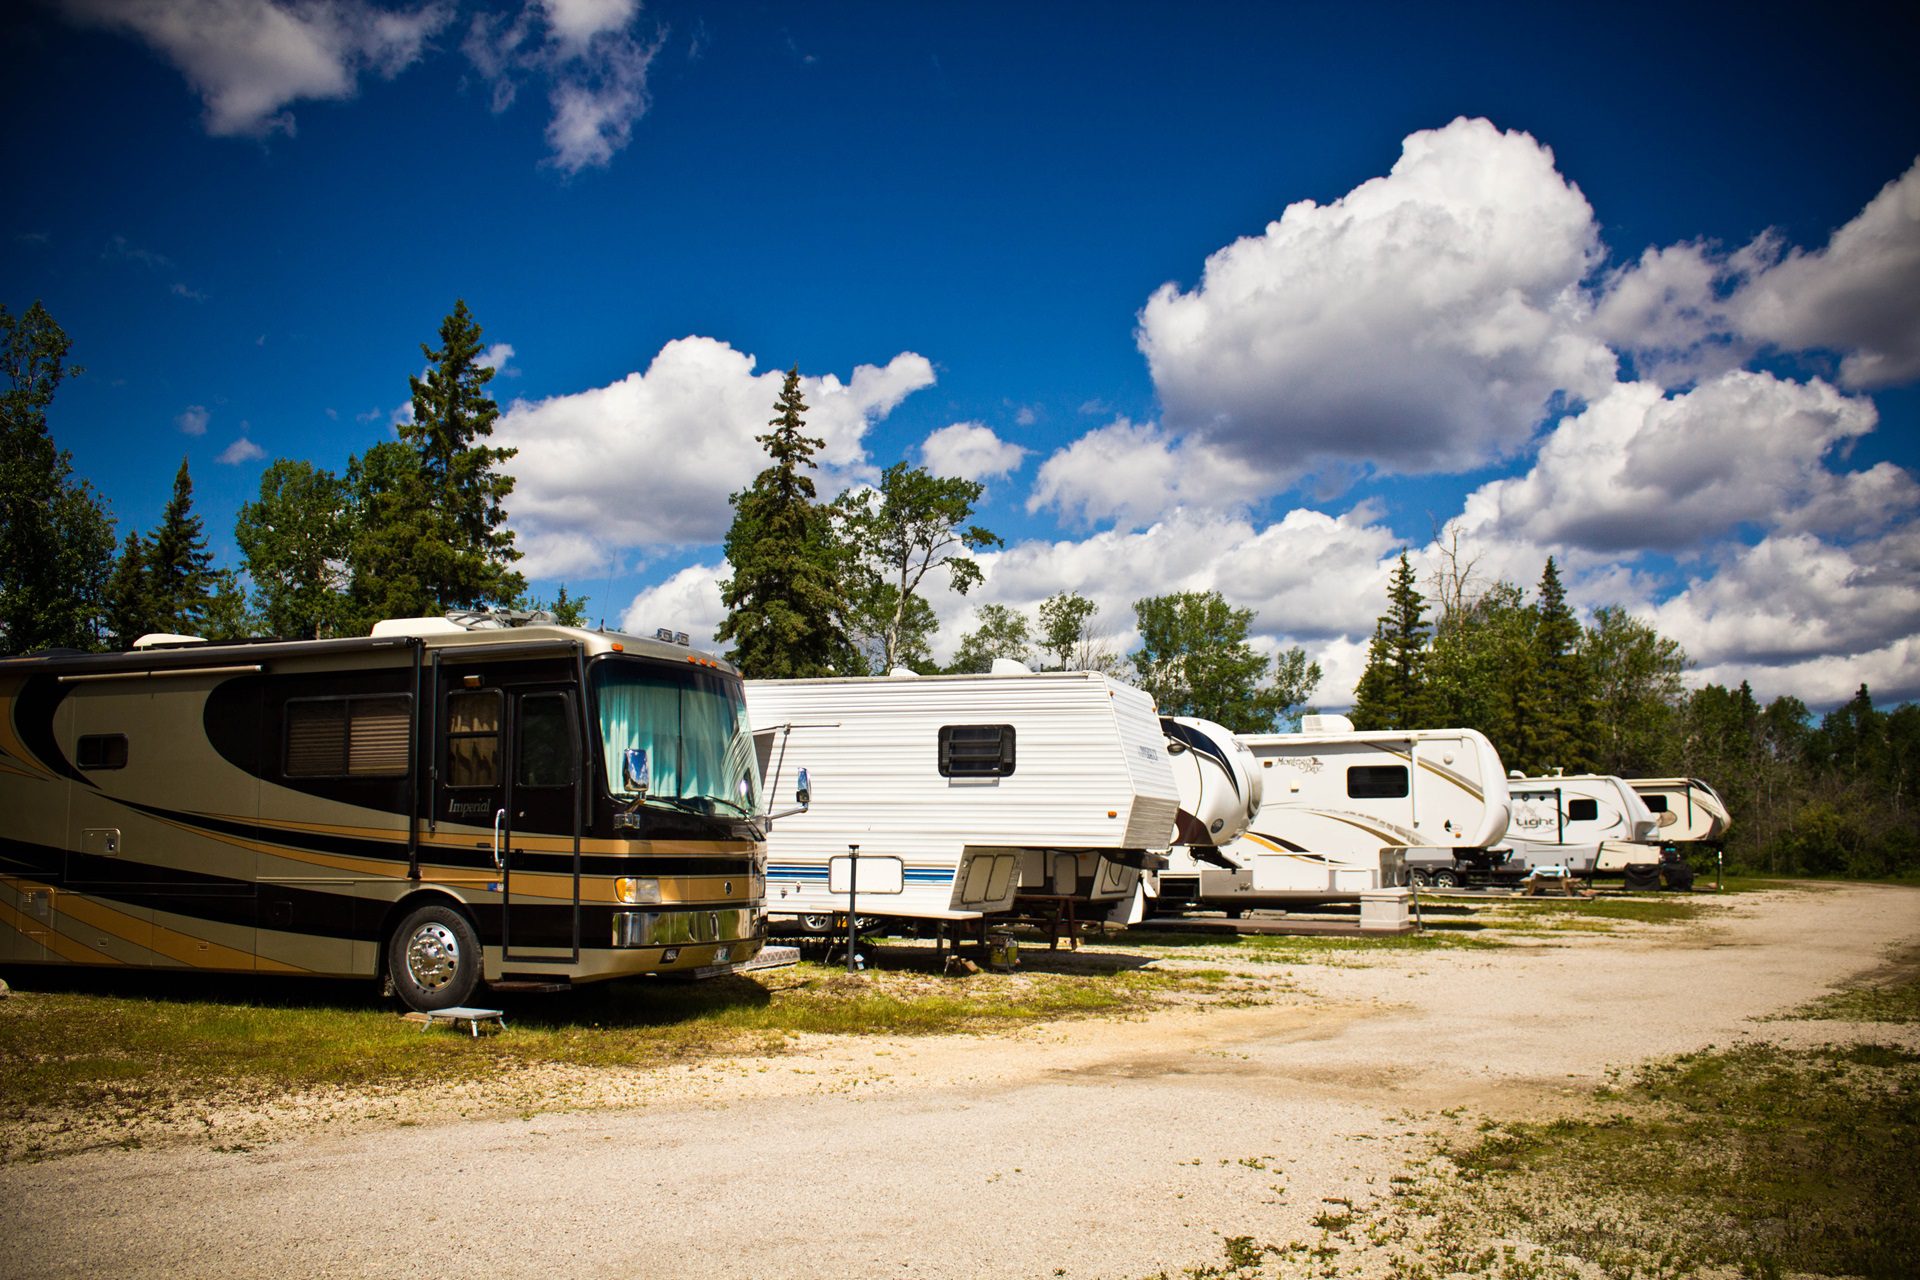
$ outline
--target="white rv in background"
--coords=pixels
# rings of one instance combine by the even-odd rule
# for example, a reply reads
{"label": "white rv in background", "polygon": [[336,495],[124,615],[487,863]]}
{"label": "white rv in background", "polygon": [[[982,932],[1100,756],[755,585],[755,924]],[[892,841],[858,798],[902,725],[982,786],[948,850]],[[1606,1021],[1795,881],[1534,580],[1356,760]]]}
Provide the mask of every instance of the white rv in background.
{"label": "white rv in background", "polygon": [[991,674],[747,681],[747,700],[764,776],[777,780],[804,763],[818,789],[810,812],[777,824],[769,835],[766,896],[769,913],[818,927],[834,913],[849,911],[850,846],[859,845],[853,909],[864,916],[930,920],[967,920],[1011,910],[1017,895],[1073,904],[1112,903],[1131,895],[1143,866],[1157,866],[1173,832],[1179,798],[1161,725],[1148,695],[1093,672],[1030,672],[1017,663],[1001,661]]}
{"label": "white rv in background", "polygon": [[1658,828],[1655,840],[1666,846],[1698,845],[1712,849],[1722,846],[1731,823],[1730,812],[1724,801],[1710,785],[1698,779],[1684,778],[1635,778],[1625,780],[1654,815]]}
{"label": "white rv in background", "polygon": [[1656,841],[1657,819],[1627,782],[1615,776],[1586,774],[1512,778],[1509,785],[1513,801],[1513,816],[1505,843],[1513,852],[1515,861],[1530,866],[1559,865],[1580,876],[1625,874],[1629,868],[1657,867],[1661,860]]}
{"label": "white rv in background", "polygon": [[[1198,876],[1202,870],[1238,871],[1238,865],[1219,850],[1247,833],[1263,801],[1263,773],[1249,749],[1222,725],[1195,717],[1161,717],[1180,798],[1173,839],[1162,870],[1141,875],[1141,894],[1117,920],[1130,924],[1167,907],[1197,906]],[[1170,886],[1174,896],[1163,901],[1165,886]]]}
{"label": "white rv in background", "polygon": [[1506,832],[1509,810],[1506,778],[1497,753],[1485,736],[1472,729],[1358,731],[1344,715],[1304,716],[1301,733],[1238,736],[1259,766],[1264,797],[1248,832],[1219,849],[1231,868],[1190,861],[1159,876],[1158,887],[1165,904],[1183,901],[1225,908],[1231,915],[1250,907],[1357,900],[1363,892],[1406,884],[1408,856],[1428,854],[1445,859],[1490,860],[1489,848]]}

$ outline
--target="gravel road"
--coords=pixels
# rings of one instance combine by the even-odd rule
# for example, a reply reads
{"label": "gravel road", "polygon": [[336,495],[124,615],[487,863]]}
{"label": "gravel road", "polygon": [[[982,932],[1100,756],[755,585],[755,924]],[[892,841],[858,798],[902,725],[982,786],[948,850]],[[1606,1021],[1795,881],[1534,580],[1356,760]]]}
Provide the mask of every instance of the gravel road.
{"label": "gravel road", "polygon": [[[1877,968],[1920,942],[1920,890],[1847,886],[1719,899],[1704,923],[1554,939],[1554,945],[1482,950],[1357,952],[1273,970],[1300,992],[1273,1006],[1058,1024],[1009,1036],[887,1040],[819,1038],[791,1056],[657,1072],[595,1088],[572,1084],[534,1115],[450,1120],[437,1112],[345,1126],[312,1123],[246,1152],[185,1143],[0,1166],[0,1209],[10,1230],[0,1273],[17,1277],[531,1275],[601,1277],[1140,1277],[1220,1260],[1223,1236],[1305,1240],[1328,1199],[1371,1200],[1418,1154],[1444,1108],[1509,1118],[1550,1113],[1584,1098],[1612,1066],[1752,1038],[1825,1040],[1848,1032],[1836,1023],[1758,1022]],[[1914,1041],[1914,1027],[1875,1027],[1877,1038]]]}

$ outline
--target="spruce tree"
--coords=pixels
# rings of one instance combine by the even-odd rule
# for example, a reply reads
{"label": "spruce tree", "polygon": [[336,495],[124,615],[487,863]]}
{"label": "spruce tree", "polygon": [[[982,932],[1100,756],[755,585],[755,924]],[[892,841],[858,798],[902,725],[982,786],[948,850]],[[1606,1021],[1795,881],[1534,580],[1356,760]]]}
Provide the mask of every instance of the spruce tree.
{"label": "spruce tree", "polygon": [[806,434],[797,366],[787,372],[767,433],[757,437],[772,461],[747,488],[730,496],[735,514],[725,542],[725,555],[734,572],[720,585],[727,615],[715,636],[742,670],[752,678],[795,678],[842,674],[858,669],[842,618],[844,554],[829,510],[815,501],[812,456],[825,442]]}
{"label": "spruce tree", "polygon": [[424,377],[411,377],[412,419],[399,427],[399,441],[376,446],[350,464],[356,510],[351,552],[353,572],[352,594],[362,627],[385,616],[428,615],[448,610],[509,605],[525,591],[525,578],[510,567],[520,556],[505,520],[504,499],[513,491],[513,476],[496,469],[517,451],[485,445],[500,411],[485,389],[496,371],[483,363],[482,332],[462,299],[440,325],[440,349],[421,344],[430,365]]}
{"label": "spruce tree", "polygon": [[1534,744],[1540,768],[1559,767],[1570,773],[1589,771],[1593,766],[1594,700],[1592,675],[1581,649],[1583,629],[1567,603],[1554,559],[1548,557],[1537,592],[1537,618],[1534,630],[1536,697],[1540,717],[1534,728]]}
{"label": "spruce tree", "polygon": [[1389,610],[1377,620],[1365,670],[1356,686],[1351,718],[1357,729],[1427,728],[1428,700],[1426,686],[1426,647],[1430,632],[1425,613],[1424,598],[1417,588],[1407,553],[1402,553],[1389,584]]}
{"label": "spruce tree", "polygon": [[149,596],[145,561],[146,549],[140,534],[130,531],[105,587],[105,622],[108,635],[115,647],[127,650],[141,635],[161,629],[155,626]]}
{"label": "spruce tree", "polygon": [[192,485],[185,457],[174,481],[173,493],[159,525],[145,542],[144,573],[148,617],[155,630],[198,636],[218,581],[213,571],[200,517],[192,513]]}

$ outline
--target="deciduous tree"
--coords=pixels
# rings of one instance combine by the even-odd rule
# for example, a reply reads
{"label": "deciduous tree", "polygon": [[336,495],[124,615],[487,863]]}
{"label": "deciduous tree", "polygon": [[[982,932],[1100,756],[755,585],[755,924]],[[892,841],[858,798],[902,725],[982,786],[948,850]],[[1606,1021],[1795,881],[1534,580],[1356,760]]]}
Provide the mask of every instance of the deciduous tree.
{"label": "deciduous tree", "polygon": [[331,472],[306,462],[281,459],[273,463],[262,476],[258,499],[241,507],[234,531],[253,590],[253,601],[266,631],[275,637],[308,639],[344,634],[349,620],[344,590],[350,580],[346,560],[351,536],[349,492],[346,483]]}
{"label": "deciduous tree", "polygon": [[113,523],[89,483],[73,477],[70,455],[54,445],[46,417],[58,387],[69,374],[81,371],[65,363],[72,341],[37,300],[18,317],[0,305],[0,363],[7,383],[0,395],[0,651],[27,652],[46,647],[94,648],[99,645],[105,588],[114,549]]}
{"label": "deciduous tree", "polygon": [[936,476],[901,461],[886,469],[878,488],[849,492],[837,506],[844,540],[851,549],[861,582],[850,595],[856,607],[855,632],[870,641],[872,664],[884,671],[906,663],[930,636],[931,609],[919,593],[920,584],[936,569],[946,568],[948,587],[963,595],[983,579],[979,567],[967,553],[1001,545],[1001,538],[983,527],[967,523],[985,488],[976,481]]}
{"label": "deciduous tree", "polygon": [[1213,720],[1238,733],[1271,731],[1277,719],[1305,702],[1320,679],[1320,668],[1296,648],[1283,655],[1279,670],[1285,684],[1269,681],[1271,661],[1247,643],[1254,612],[1230,606],[1217,591],[1177,593],[1136,601],[1134,606],[1142,643],[1131,657],[1142,688],[1153,696],[1162,714],[1195,716]]}

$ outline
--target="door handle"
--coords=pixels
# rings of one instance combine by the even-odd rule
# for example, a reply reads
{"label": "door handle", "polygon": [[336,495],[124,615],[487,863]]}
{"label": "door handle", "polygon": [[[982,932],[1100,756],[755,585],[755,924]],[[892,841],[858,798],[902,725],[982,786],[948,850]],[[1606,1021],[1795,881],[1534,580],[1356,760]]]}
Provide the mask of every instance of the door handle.
{"label": "door handle", "polygon": [[504,830],[507,811],[503,807],[496,812],[494,823],[493,842],[493,854],[497,869],[504,869]]}

